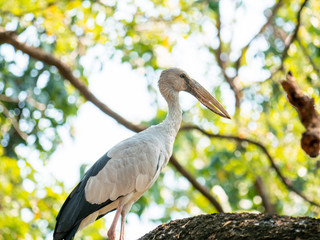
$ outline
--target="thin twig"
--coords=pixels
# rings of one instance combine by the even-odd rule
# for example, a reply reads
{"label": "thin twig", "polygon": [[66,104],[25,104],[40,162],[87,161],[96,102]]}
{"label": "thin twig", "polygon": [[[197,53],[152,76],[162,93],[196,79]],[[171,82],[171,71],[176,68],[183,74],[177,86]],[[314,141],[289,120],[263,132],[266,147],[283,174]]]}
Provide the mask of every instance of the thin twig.
{"label": "thin twig", "polygon": [[239,88],[236,84],[236,80],[238,76],[238,72],[240,67],[240,63],[245,53],[251,44],[260,34],[264,32],[268,25],[270,25],[274,18],[278,10],[282,5],[283,4],[283,0],[279,0],[274,6],[271,13],[266,22],[260,29],[258,33],[242,48],[241,53],[238,59],[236,60],[235,65],[237,75],[235,78],[231,78],[227,76],[225,69],[225,62],[221,61],[222,43],[220,34],[221,28],[220,15],[218,11],[218,13],[216,26],[218,33],[217,35],[220,43],[218,48],[216,51],[213,49],[209,47],[209,50],[214,53],[217,62],[223,73],[224,77],[229,84],[231,89],[234,91],[236,99],[236,108],[238,109],[240,106],[240,100],[242,96],[243,89],[239,89]]}
{"label": "thin twig", "polygon": [[[37,101],[33,98],[30,96],[28,96],[25,101],[34,107],[41,111],[44,111],[46,109],[46,105]],[[18,99],[11,98],[3,94],[0,94],[0,101],[16,103],[18,103],[21,101]]]}
{"label": "thin twig", "polygon": [[240,102],[242,93],[241,92],[235,82],[235,78],[230,78],[226,73],[226,61],[221,58],[222,52],[222,42],[223,44],[221,37],[221,23],[220,8],[219,6],[217,13],[216,25],[217,31],[217,36],[219,41],[219,45],[217,49],[218,50],[213,49],[212,47],[208,47],[209,51],[213,53],[218,64],[218,65],[220,68],[225,79],[233,91],[235,95],[236,101],[236,109],[239,109],[240,107]]}
{"label": "thin twig", "polygon": [[319,76],[320,73],[320,69],[318,67],[320,66],[317,66],[309,54],[307,49],[302,43],[299,37],[297,35],[296,40],[302,50],[303,53],[310,63],[315,71],[316,71]]}
{"label": "thin twig", "polygon": [[307,4],[308,0],[304,0],[304,1],[301,5],[298,11],[296,16],[297,22],[297,23],[294,30],[292,35],[289,40],[290,41],[285,42],[285,47],[282,54],[281,61],[281,65],[279,69],[279,70],[283,70],[284,62],[288,54],[288,51],[291,45],[296,39],[298,35],[298,33],[301,23],[301,19],[302,11],[306,4]]}
{"label": "thin twig", "polygon": [[10,120],[12,124],[13,127],[21,138],[25,141],[27,141],[28,135],[20,129],[18,121],[14,118],[15,117],[10,116],[10,113],[4,104],[0,101],[0,106],[2,107],[2,111],[6,118]]}
{"label": "thin twig", "polygon": [[236,70],[238,73],[238,70],[240,66],[240,62],[243,57],[243,56],[251,44],[259,35],[263,33],[268,26],[273,20],[278,10],[282,5],[283,4],[283,0],[279,0],[274,6],[272,10],[272,12],[268,18],[265,24],[261,27],[259,31],[247,44],[247,45],[242,48],[240,57],[237,59],[236,64]]}
{"label": "thin twig", "polygon": [[0,94],[0,101],[8,102],[17,103],[20,101],[18,99],[14,99],[7,96],[3,94]]}
{"label": "thin twig", "polygon": [[306,201],[315,206],[320,207],[320,204],[317,203],[311,200],[299,191],[293,187],[291,181],[285,177],[283,175],[265,146],[261,143],[257,141],[251,139],[238,137],[239,136],[229,135],[213,134],[206,131],[194,125],[186,125],[181,127],[180,131],[187,130],[196,130],[211,138],[216,138],[233,140],[239,142],[246,142],[254,145],[261,149],[263,152],[267,157],[271,166],[276,172],[282,182],[290,191],[294,192]]}
{"label": "thin twig", "polygon": [[[270,77],[266,80],[263,82],[270,81],[279,71],[283,71],[284,69],[284,62],[286,58],[288,55],[288,51],[292,43],[296,40],[298,36],[298,32],[301,24],[301,19],[302,11],[307,3],[308,1],[309,0],[305,0],[301,5],[296,15],[297,23],[291,37],[289,36],[286,38],[288,39],[283,42],[285,46],[285,47],[282,53],[281,59],[281,63],[279,67],[274,67],[274,68],[270,70]],[[281,37],[279,38],[282,40],[283,40]]]}

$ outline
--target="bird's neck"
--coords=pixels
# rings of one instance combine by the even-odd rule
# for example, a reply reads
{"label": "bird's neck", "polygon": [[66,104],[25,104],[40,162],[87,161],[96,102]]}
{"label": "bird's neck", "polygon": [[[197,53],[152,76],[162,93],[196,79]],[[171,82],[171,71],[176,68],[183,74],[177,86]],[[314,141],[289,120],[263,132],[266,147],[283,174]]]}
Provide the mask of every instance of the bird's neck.
{"label": "bird's neck", "polygon": [[165,96],[166,101],[167,99],[168,107],[168,113],[165,120],[164,120],[162,124],[173,138],[175,138],[180,127],[180,126],[182,119],[182,113],[181,108],[179,102],[179,93],[175,91],[172,91],[169,96]]}

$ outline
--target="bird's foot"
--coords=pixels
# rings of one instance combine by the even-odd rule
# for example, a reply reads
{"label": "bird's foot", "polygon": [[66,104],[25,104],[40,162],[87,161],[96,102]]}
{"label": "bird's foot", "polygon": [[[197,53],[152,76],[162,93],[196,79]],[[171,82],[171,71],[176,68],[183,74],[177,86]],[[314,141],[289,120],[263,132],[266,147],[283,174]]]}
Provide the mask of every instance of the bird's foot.
{"label": "bird's foot", "polygon": [[112,229],[110,229],[107,234],[109,239],[110,240],[116,240],[116,235],[115,231],[109,231]]}

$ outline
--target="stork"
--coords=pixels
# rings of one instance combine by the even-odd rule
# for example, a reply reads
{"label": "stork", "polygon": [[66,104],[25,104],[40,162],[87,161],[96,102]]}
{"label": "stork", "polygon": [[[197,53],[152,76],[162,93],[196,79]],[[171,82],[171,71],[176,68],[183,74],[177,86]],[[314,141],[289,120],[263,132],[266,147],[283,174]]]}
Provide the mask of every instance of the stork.
{"label": "stork", "polygon": [[54,232],[54,240],[71,240],[77,232],[95,221],[111,211],[116,210],[114,218],[108,232],[108,236],[110,240],[115,240],[116,236],[115,231],[116,225],[121,214],[121,221],[120,240],[124,240],[125,226],[126,216],[130,209],[133,203],[137,201],[153,184],[159,176],[160,172],[167,164],[172,154],[173,144],[181,123],[182,117],[182,113],[179,102],[179,92],[184,91],[188,92],[194,96],[211,111],[222,117],[230,119],[230,116],[220,103],[206,90],[197,82],[193,79],[184,71],[178,68],[170,68],[161,72],[158,84],[160,92],[167,102],[168,106],[168,113],[165,120],[158,125],[152,126],[141,132],[119,143],[112,148],[97,161],[85,174],[78,185],[72,191],[61,208],[56,220],[57,220]]}

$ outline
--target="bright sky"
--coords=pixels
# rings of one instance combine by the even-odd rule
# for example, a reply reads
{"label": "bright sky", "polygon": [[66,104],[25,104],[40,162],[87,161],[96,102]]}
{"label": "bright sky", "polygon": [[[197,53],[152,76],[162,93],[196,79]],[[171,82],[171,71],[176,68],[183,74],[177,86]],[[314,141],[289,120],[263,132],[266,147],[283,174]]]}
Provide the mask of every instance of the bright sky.
{"label": "bright sky", "polygon": [[[42,177],[50,182],[50,174],[64,182],[67,189],[71,190],[79,180],[79,167],[85,163],[91,165],[113,146],[120,141],[133,135],[134,133],[121,126],[88,102],[81,106],[73,123],[75,132],[73,140],[68,137],[69,129],[61,128],[60,133],[63,137],[63,142],[52,156],[45,168],[35,161],[30,160],[38,171],[43,173]],[[107,57],[103,57],[104,49],[99,46],[89,51],[82,61],[90,73],[89,88],[95,95],[112,109],[132,122],[138,123],[143,120],[149,120],[155,115],[156,109],[151,106],[151,98],[147,90],[147,82],[143,75],[131,70],[128,64],[123,64],[117,59],[111,61]],[[223,24],[229,24],[235,15],[237,19],[234,28],[233,37],[230,31],[224,28],[221,34],[223,39],[233,39],[232,44],[236,57],[239,48],[246,44],[258,30],[265,21],[263,13],[264,9],[272,5],[274,1],[270,0],[265,1],[247,0],[243,1],[246,8],[236,13],[233,10],[235,2],[231,0],[224,0],[220,3],[222,7]],[[174,66],[183,68],[195,79],[208,88],[212,87],[218,76],[214,67],[206,74],[208,64],[213,58],[205,51],[197,48],[198,44],[206,40],[195,36],[188,40],[180,39],[172,54],[168,55],[168,61]],[[158,225],[151,222],[148,217],[160,211],[155,204],[146,210],[140,219],[134,214],[129,214],[127,220],[126,239],[136,239],[154,228]],[[241,78],[247,81],[259,81],[265,77],[259,68],[262,64],[258,61],[254,61],[241,72]],[[227,107],[228,112],[232,114],[234,102],[233,96],[230,91],[226,91],[222,94],[224,103]],[[195,100],[184,93],[181,97],[182,108],[188,109],[194,104]],[[94,65],[94,59],[97,55],[105,59],[103,69],[100,73]],[[109,228],[114,214],[110,213],[106,218],[106,228]],[[256,48],[252,52],[265,46],[263,41],[256,41]],[[209,31],[210,27],[208,24],[208,38],[212,39],[215,33]],[[154,80],[154,87],[157,83],[158,76]],[[247,55],[252,55],[249,50]],[[209,75],[211,81],[207,81]],[[161,105],[165,105],[163,99]]]}

